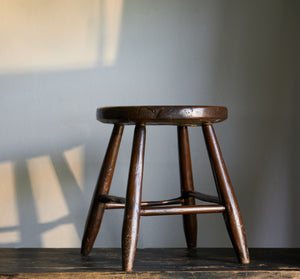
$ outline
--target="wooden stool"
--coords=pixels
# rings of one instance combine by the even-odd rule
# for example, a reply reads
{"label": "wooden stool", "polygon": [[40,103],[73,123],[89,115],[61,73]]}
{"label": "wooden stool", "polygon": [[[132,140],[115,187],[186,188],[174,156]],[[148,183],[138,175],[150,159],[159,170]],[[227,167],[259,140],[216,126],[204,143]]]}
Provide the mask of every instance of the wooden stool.
{"label": "wooden stool", "polygon": [[[91,250],[100,227],[103,214],[105,209],[125,208],[122,235],[122,266],[124,271],[131,271],[133,267],[139,229],[140,216],[168,215],[183,214],[184,228],[188,248],[196,247],[197,235],[197,225],[196,214],[203,213],[223,213],[228,232],[240,263],[246,264],[250,261],[242,219],[237,202],[213,127],[213,123],[222,121],[227,118],[227,109],[223,107],[201,106],[139,106],[137,107],[107,107],[97,109],[97,119],[102,122],[114,124],[113,130],[94,193],[87,220],[82,243],[81,253],[86,256]],[[181,188],[181,197],[169,200],[145,202],[141,200],[146,130],[146,125],[176,125],[178,132],[178,142]],[[194,191],[188,133],[188,126],[202,126],[204,136],[214,176],[218,197],[210,196]],[[124,126],[131,124],[135,125],[126,199],[108,195],[113,175]],[[195,205],[195,199],[213,203],[206,205]]]}

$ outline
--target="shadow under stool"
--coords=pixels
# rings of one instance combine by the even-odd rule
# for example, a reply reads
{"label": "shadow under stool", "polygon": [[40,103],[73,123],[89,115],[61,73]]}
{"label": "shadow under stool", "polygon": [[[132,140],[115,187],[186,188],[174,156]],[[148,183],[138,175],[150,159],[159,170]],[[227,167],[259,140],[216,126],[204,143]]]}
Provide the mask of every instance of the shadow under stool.
{"label": "shadow under stool", "polygon": [[[122,270],[127,271],[132,271],[138,238],[140,216],[169,215],[183,215],[184,231],[188,248],[196,247],[197,237],[197,223],[196,214],[205,213],[223,213],[226,226],[238,259],[241,263],[246,264],[250,262],[244,227],[238,205],[213,127],[213,123],[220,122],[227,118],[227,111],[226,107],[206,106],[133,106],[129,107],[106,107],[97,109],[97,120],[114,125],[112,133],[93,196],[85,228],[82,244],[81,253],[86,256],[91,250],[99,230],[105,209],[125,208],[122,233]],[[181,192],[181,196],[174,199],[159,201],[141,201],[146,131],[146,125],[172,125],[177,126]],[[201,126],[210,160],[217,190],[218,197],[211,196],[194,191],[188,132],[188,126]],[[125,125],[135,125],[126,199],[109,195],[109,191],[113,175],[123,131]],[[195,199],[208,202],[208,205],[196,205]]]}

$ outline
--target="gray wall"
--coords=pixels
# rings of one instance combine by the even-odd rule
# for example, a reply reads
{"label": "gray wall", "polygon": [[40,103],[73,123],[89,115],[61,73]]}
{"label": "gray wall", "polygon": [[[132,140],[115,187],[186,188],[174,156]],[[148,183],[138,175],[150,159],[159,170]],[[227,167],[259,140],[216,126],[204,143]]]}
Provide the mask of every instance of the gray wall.
{"label": "gray wall", "polygon": [[[229,110],[229,119],[215,127],[240,205],[250,247],[299,247],[300,241],[299,170],[299,94],[299,1],[285,0],[260,1],[134,0],[43,1],[44,7],[32,0],[23,5],[17,0],[1,5],[11,13],[0,24],[0,122],[1,131],[0,150],[0,247],[79,247],[90,199],[110,134],[111,126],[99,123],[95,119],[96,107],[110,105],[175,104],[225,105]],[[171,127],[148,127],[147,134],[143,197],[147,200],[176,197],[179,192],[179,183],[176,129]],[[164,217],[142,217],[138,247],[181,247],[185,245],[181,216]],[[190,135],[195,185],[198,191],[214,194],[215,190],[200,128],[190,128]],[[198,245],[202,247],[222,247],[231,246],[221,215],[198,215],[199,236]],[[133,128],[129,127],[125,130],[111,190],[112,194],[125,195]],[[96,243],[96,247],[120,247],[122,211],[109,211],[104,216],[103,225]]]}

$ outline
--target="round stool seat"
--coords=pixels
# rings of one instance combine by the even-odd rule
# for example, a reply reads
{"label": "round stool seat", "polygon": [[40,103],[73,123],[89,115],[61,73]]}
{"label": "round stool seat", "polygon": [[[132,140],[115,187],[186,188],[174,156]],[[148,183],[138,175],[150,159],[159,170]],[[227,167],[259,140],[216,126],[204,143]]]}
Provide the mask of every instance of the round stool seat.
{"label": "round stool seat", "polygon": [[227,118],[227,108],[219,106],[125,106],[121,107],[103,107],[97,109],[97,119],[102,122],[106,123],[121,124],[140,124],[173,125],[199,126],[205,123],[213,123],[222,121]]}

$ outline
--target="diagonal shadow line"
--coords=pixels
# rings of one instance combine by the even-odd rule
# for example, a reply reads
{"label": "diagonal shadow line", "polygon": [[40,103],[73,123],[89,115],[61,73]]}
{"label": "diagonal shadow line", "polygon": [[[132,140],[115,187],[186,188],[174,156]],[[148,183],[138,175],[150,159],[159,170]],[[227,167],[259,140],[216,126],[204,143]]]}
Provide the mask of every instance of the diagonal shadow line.
{"label": "diagonal shadow line", "polygon": [[[64,224],[74,224],[77,233],[80,237],[83,228],[78,221],[78,206],[83,204],[83,195],[71,171],[70,170],[66,161],[62,154],[54,154],[52,157],[54,168],[62,190],[69,214],[68,215],[51,222],[44,223],[40,223],[38,217],[38,211],[33,193],[27,165],[26,161],[21,160],[14,163],[15,167],[14,171],[16,188],[16,202],[18,210],[19,224],[15,226],[9,226],[0,228],[0,232],[4,232],[19,231],[20,235],[19,241],[13,241],[14,246],[22,245],[22,243],[28,243],[29,246],[42,247],[42,234],[47,231]],[[10,247],[12,244],[2,242],[1,247]],[[83,213],[80,219],[84,220]],[[80,211],[85,214],[84,210]]]}
{"label": "diagonal shadow line", "polygon": [[20,241],[21,243],[26,242],[26,239],[30,239],[30,242],[36,246],[41,246],[42,244],[39,223],[37,213],[37,209],[35,206],[35,202],[32,190],[28,171],[27,166],[25,161],[19,161],[15,163],[15,172],[16,194],[17,204],[18,208],[20,237],[21,237]]}
{"label": "diagonal shadow line", "polygon": [[15,226],[11,226],[3,227],[0,228],[0,233],[3,232],[7,232],[12,231],[19,230],[19,225]]}
{"label": "diagonal shadow line", "polygon": [[[69,214],[57,220],[45,223],[39,224],[39,234],[41,234],[56,227],[61,225],[66,224],[72,223],[72,221]],[[16,226],[9,226],[0,228],[0,233],[3,232],[8,232],[13,231],[20,230],[20,226],[18,225]]]}
{"label": "diagonal shadow line", "polygon": [[[80,238],[83,228],[78,221],[78,218],[80,218],[81,214],[78,217],[78,211],[83,212],[82,207],[83,209],[83,199],[84,197],[82,191],[81,191],[77,182],[73,174],[69,168],[67,162],[62,153],[56,153],[51,155],[51,157],[56,174],[60,184],[69,213],[68,218],[69,222],[73,223],[75,227],[77,233]],[[82,220],[84,219],[83,214],[82,215]]]}

